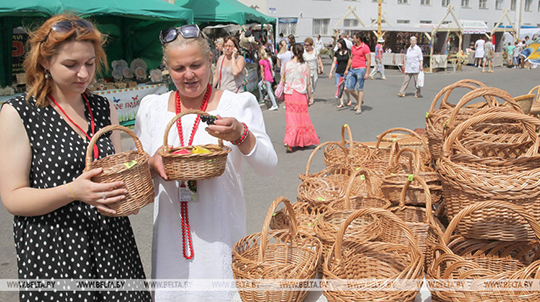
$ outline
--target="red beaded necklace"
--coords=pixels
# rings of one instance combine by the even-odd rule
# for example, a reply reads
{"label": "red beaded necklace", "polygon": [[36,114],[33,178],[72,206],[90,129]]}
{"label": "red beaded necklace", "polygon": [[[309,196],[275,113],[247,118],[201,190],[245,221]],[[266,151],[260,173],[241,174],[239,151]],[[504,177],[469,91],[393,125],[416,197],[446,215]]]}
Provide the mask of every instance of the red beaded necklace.
{"label": "red beaded necklace", "polygon": [[[181,212],[182,234],[183,252],[183,256],[187,259],[192,259],[194,254],[190,228],[189,223],[187,201],[181,201]],[[212,92],[212,86],[208,83],[206,92],[204,96],[203,101],[200,108],[201,111],[206,111],[209,99]],[[193,127],[187,146],[192,145],[195,133],[197,129],[200,122],[200,117],[201,116],[197,115]],[[184,146],[183,132],[181,119],[178,119],[177,123],[177,127],[181,146]],[[180,97],[178,91],[176,91],[175,100],[175,108],[176,114],[181,113],[181,102]],[[189,247],[189,255],[187,255],[186,250],[186,243]]]}
{"label": "red beaded necklace", "polygon": [[[60,110],[68,120],[82,132],[83,132],[88,139],[88,143],[89,142],[91,141],[91,137],[77,124],[69,117],[63,109],[52,96],[50,93],[48,96],[53,102]],[[94,136],[95,132],[95,124],[93,114],[89,104],[89,102],[84,94],[82,94],[83,97],[86,102],[88,110],[90,114],[91,119],[90,124],[92,132],[92,137]],[[96,144],[94,144],[93,149],[94,157],[96,160],[99,156],[98,152],[98,148]]]}

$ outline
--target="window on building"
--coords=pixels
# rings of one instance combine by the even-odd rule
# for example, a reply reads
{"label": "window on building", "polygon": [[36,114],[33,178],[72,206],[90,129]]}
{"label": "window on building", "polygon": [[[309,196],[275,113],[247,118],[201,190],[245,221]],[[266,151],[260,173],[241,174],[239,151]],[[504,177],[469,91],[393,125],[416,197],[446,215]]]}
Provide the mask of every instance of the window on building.
{"label": "window on building", "polygon": [[320,35],[328,35],[328,30],[330,21],[329,17],[328,19],[313,19],[313,26],[312,30],[313,32],[313,36]]}
{"label": "window on building", "polygon": [[526,11],[531,11],[531,8],[532,0],[525,0],[525,4],[524,9]]}
{"label": "window on building", "polygon": [[357,27],[359,25],[359,21],[356,19],[345,19],[343,22],[344,27]]}
{"label": "window on building", "polygon": [[470,0],[461,0],[461,7],[468,8],[470,8]]}
{"label": "window on building", "polygon": [[496,0],[495,7],[498,10],[502,10],[503,4],[503,0]]}
{"label": "window on building", "polygon": [[397,0],[397,3],[400,4],[408,4],[409,2],[409,0]]}
{"label": "window on building", "polygon": [[397,20],[397,23],[400,24],[409,24],[410,22],[410,20]]}
{"label": "window on building", "polygon": [[518,0],[511,0],[510,9],[512,11],[516,11],[516,1]]}
{"label": "window on building", "polygon": [[487,7],[487,0],[479,0],[479,8],[482,9],[486,9]]}
{"label": "window on building", "polygon": [[431,0],[421,0],[421,5],[431,5]]}
{"label": "window on building", "polygon": [[442,0],[442,5],[443,7],[447,7],[450,3],[450,0]]}
{"label": "window on building", "polygon": [[279,27],[279,31],[281,34],[282,32],[285,37],[291,34],[296,36],[296,27],[298,19],[296,18],[280,18],[278,19]]}
{"label": "window on building", "polygon": [[420,24],[432,24],[432,20],[420,20]]}

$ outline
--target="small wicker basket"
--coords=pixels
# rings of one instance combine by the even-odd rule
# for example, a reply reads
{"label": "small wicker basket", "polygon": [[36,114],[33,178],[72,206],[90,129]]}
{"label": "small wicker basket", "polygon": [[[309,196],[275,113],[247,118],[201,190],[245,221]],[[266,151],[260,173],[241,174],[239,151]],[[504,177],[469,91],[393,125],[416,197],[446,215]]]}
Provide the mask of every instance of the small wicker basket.
{"label": "small wicker basket", "polygon": [[231,148],[223,145],[222,139],[218,139],[218,145],[214,144],[210,144],[199,146],[211,150],[211,153],[199,154],[171,154],[182,149],[191,151],[194,146],[177,147],[170,149],[168,145],[168,135],[171,127],[183,116],[188,114],[209,115],[208,113],[198,110],[187,110],[176,115],[167,125],[164,135],[164,142],[162,147],[158,152],[162,157],[166,174],[169,180],[201,180],[214,178],[220,176],[224,173],[226,166],[228,153],[231,152]]}
{"label": "small wicker basket", "polygon": [[[133,131],[126,127],[118,125],[111,125],[103,128],[94,135],[88,146],[86,157],[86,163],[85,172],[97,168],[103,168],[103,172],[93,177],[92,180],[99,183],[107,183],[117,181],[123,181],[128,192],[126,196],[125,200],[107,205],[112,209],[116,211],[116,214],[103,214],[112,217],[127,216],[152,202],[154,198],[154,189],[151,175],[148,164],[149,156],[143,149],[142,144]],[[93,147],[102,135],[113,130],[119,130],[125,132],[133,138],[137,151],[126,151],[93,161]]]}
{"label": "small wicker basket", "polygon": [[380,188],[386,198],[394,203],[399,203],[401,198],[402,190],[408,179],[412,174],[415,179],[408,189],[405,204],[410,205],[425,205],[426,203],[424,189],[416,180],[421,177],[427,184],[429,188],[432,200],[431,201],[432,204],[439,204],[442,197],[442,185],[438,173],[431,170],[431,168],[421,164],[418,160],[419,150],[413,150],[408,148],[404,148],[399,151],[396,156],[394,162],[394,166],[398,165],[400,157],[401,157],[405,154],[410,154],[410,169],[404,173],[393,173],[384,177]]}
{"label": "small wicker basket", "polygon": [[[303,281],[313,280],[316,276],[322,259],[321,255],[322,251],[321,243],[318,238],[301,232],[297,232],[297,227],[294,211],[289,201],[284,197],[278,197],[272,204],[268,211],[263,225],[262,232],[249,235],[243,238],[234,245],[232,256],[232,266],[233,274],[239,288],[239,293],[242,301],[303,301],[308,293],[308,288],[297,290],[279,290],[279,284],[274,284],[277,289],[245,290],[241,289],[242,280],[261,280],[261,288],[273,285],[263,283],[276,279],[293,279]],[[275,210],[282,201],[290,216],[289,230],[279,230],[269,231],[269,224]]]}
{"label": "small wicker basket", "polygon": [[[412,301],[419,291],[419,287],[414,281],[422,278],[424,274],[423,265],[423,257],[417,247],[413,235],[407,226],[400,219],[390,212],[383,209],[368,208],[353,212],[340,226],[336,236],[336,241],[325,257],[323,264],[323,282],[328,285],[323,292],[329,301],[390,301],[395,302]],[[373,217],[377,220],[388,220],[392,222],[394,228],[399,229],[407,240],[405,244],[393,242],[386,242],[379,240],[346,240],[349,227],[356,219],[363,219],[367,217]],[[385,279],[385,285],[376,283],[371,287],[363,282],[363,289],[350,290],[357,280],[376,280]],[[408,280],[410,280],[409,286],[397,287],[385,290],[384,286],[388,284],[396,285]]]}

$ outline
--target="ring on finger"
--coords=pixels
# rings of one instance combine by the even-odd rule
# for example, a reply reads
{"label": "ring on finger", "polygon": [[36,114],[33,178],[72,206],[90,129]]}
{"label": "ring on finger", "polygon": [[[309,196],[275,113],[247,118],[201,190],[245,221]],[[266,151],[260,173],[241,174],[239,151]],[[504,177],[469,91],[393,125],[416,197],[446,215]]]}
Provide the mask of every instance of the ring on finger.
{"label": "ring on finger", "polygon": [[102,194],[102,199],[105,200],[106,200],[107,197],[104,191]]}

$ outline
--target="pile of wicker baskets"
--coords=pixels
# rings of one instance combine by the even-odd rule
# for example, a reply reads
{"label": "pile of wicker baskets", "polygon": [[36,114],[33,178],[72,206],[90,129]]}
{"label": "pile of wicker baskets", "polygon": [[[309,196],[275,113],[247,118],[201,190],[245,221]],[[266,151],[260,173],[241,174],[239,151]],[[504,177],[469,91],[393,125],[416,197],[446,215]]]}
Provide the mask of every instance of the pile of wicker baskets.
{"label": "pile of wicker baskets", "polygon": [[[492,289],[470,286],[488,281],[540,279],[540,153],[540,119],[527,115],[533,94],[513,98],[506,92],[474,80],[462,80],[443,88],[436,96],[426,116],[426,129],[392,128],[380,134],[374,142],[355,142],[348,124],[342,127],[340,140],[323,143],[315,149],[309,158],[305,173],[300,174],[297,202],[273,213],[269,221],[264,222],[277,232],[294,232],[293,227],[303,236],[317,237],[322,257],[316,270],[326,284],[322,292],[329,301],[412,301],[419,290],[418,286],[389,289],[378,282],[351,291],[351,284],[359,280],[416,281],[427,278],[433,301],[540,301],[540,293],[532,288]],[[311,171],[315,153],[323,150],[325,168],[318,172]],[[290,298],[281,296],[281,300],[264,298],[267,301],[284,301]],[[454,287],[448,287],[449,281],[455,281]],[[268,274],[257,278],[276,277]],[[293,300],[302,301],[300,294]]]}

